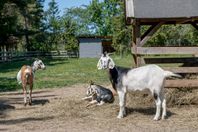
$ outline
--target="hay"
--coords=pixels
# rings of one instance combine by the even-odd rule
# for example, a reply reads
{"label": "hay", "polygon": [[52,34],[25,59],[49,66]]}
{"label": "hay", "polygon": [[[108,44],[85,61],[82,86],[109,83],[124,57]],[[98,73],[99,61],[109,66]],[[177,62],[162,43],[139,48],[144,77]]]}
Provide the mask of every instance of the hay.
{"label": "hay", "polygon": [[[170,107],[177,107],[183,105],[198,105],[198,89],[179,88],[170,89],[166,88],[168,89],[165,89],[165,94],[167,102],[167,106]],[[131,107],[144,106],[150,106],[155,105],[154,100],[150,92],[145,90],[146,91],[141,91],[129,92],[127,96],[127,105]]]}
{"label": "hay", "polygon": [[[166,97],[168,106],[173,106],[177,105],[175,106],[188,105],[198,105],[198,89],[188,88],[176,88],[174,89],[166,89]],[[196,79],[198,78],[197,74],[185,74],[183,77],[187,79]]]}
{"label": "hay", "polygon": [[150,106],[155,104],[154,101],[154,100],[151,94],[148,90],[143,90],[145,91],[133,91],[128,93],[127,96],[127,105],[131,107],[137,107],[146,106]]}
{"label": "hay", "polygon": [[176,88],[178,89],[169,89],[165,90],[167,91],[166,95],[167,103],[168,106],[173,106],[177,105],[175,106],[186,105],[198,105],[198,89],[192,89],[182,88],[184,89],[180,88]]}

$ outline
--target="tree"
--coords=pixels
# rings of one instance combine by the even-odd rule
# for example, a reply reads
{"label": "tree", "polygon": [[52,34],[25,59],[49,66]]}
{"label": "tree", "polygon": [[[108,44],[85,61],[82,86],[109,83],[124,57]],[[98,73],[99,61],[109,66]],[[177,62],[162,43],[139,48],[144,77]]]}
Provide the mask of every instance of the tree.
{"label": "tree", "polygon": [[92,28],[94,32],[95,35],[104,35],[102,29],[104,23],[103,19],[104,21],[103,14],[103,4],[98,1],[100,0],[92,0],[92,1],[88,7],[87,6],[90,18],[90,22],[89,24]]}
{"label": "tree", "polygon": [[193,27],[191,28],[193,28],[192,31],[192,39],[194,45],[195,43],[197,47],[198,45],[198,36],[197,38],[198,34],[198,30]]}
{"label": "tree", "polygon": [[80,26],[77,25],[77,21],[72,20],[71,16],[65,16],[62,20],[62,38],[65,50],[72,51],[77,51],[78,47],[78,41],[76,37],[77,35],[77,33],[79,29],[78,27]]}
{"label": "tree", "polygon": [[34,43],[32,43],[32,41],[34,38],[34,37],[36,34],[41,32],[42,25],[43,11],[43,4],[44,0],[36,0],[38,1],[26,0],[28,1],[24,1],[24,6],[20,7],[20,11],[22,16],[23,16],[23,20],[22,18],[20,19],[24,22],[20,23],[24,25],[20,25],[24,28],[22,28],[22,32],[24,32],[26,43],[26,47],[28,51],[35,50]]}
{"label": "tree", "polygon": [[90,22],[92,26],[93,24],[95,28],[94,30],[96,35],[109,36],[113,36],[113,45],[116,50],[120,53],[123,53],[124,50],[128,49],[128,47],[130,43],[131,35],[130,36],[131,30],[131,28],[126,26],[125,24],[124,9],[124,2],[119,0],[105,0],[102,2],[101,2],[98,0],[93,0],[89,6],[88,5],[88,10],[90,14],[91,17]]}
{"label": "tree", "polygon": [[60,23],[60,19],[59,12],[61,11],[59,11],[57,3],[56,4],[55,0],[51,0],[48,5],[49,5],[49,9],[45,12],[45,18],[46,30],[47,34],[48,32],[49,38],[48,42],[51,48],[52,49],[48,49],[51,50],[53,49],[58,50],[58,45],[60,38],[60,31],[61,33],[60,29],[61,29]]}
{"label": "tree", "polygon": [[84,7],[76,7],[68,8],[66,9],[62,18],[63,22],[64,20],[66,21],[70,20],[72,22],[70,23],[75,23],[77,27],[75,30],[76,30],[75,33],[76,36],[84,36],[93,34],[92,29],[90,22],[90,16],[88,11],[87,6],[82,6]]}
{"label": "tree", "polygon": [[[111,0],[113,7],[109,6],[112,8],[109,12],[111,12],[113,8],[116,12],[112,15],[115,16],[112,18],[112,22],[113,38],[113,45],[114,47],[121,56],[124,52],[124,51],[127,52],[130,50],[131,38],[132,35],[131,34],[132,29],[131,26],[126,26],[125,22],[124,9],[124,5],[123,1],[115,0]],[[114,4],[117,3],[116,5]]]}
{"label": "tree", "polygon": [[159,30],[152,38],[152,39],[148,41],[146,45],[149,46],[191,46],[196,43],[196,37],[194,37],[195,31],[191,26],[192,25],[164,25],[166,26],[162,26]]}
{"label": "tree", "polygon": [[43,8],[42,6],[43,0],[31,1],[33,0],[5,0],[0,2],[1,7],[0,12],[1,12],[0,19],[0,28],[1,32],[0,34],[2,42],[5,45],[10,38],[16,38],[19,40],[18,42],[24,43],[23,40],[24,42],[23,36],[26,36],[24,37],[25,39],[25,46],[27,50],[32,50],[32,45],[31,40],[35,34],[39,33],[41,28],[41,20],[43,12]]}
{"label": "tree", "polygon": [[10,2],[7,0],[3,0],[5,1],[0,1],[0,32],[1,30],[0,35],[0,46],[6,46],[6,50],[8,46],[6,43],[9,38],[9,36],[10,36],[16,33],[17,25],[17,5],[14,3],[10,1]]}

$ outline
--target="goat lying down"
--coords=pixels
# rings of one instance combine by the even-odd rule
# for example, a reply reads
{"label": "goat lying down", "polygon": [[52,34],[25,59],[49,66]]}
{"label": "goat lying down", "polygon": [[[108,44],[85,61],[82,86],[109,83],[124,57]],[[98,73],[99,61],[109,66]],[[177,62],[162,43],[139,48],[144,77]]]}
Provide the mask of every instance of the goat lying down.
{"label": "goat lying down", "polygon": [[29,105],[33,104],[32,103],[32,93],[33,85],[34,75],[36,71],[36,70],[40,69],[44,69],[46,68],[42,61],[38,59],[37,59],[33,62],[32,66],[25,65],[23,66],[22,67],[17,74],[17,80],[19,84],[22,84],[23,91],[24,97],[24,104],[26,107],[27,103],[27,88],[26,88],[28,84],[30,86],[29,91]]}
{"label": "goat lying down", "polygon": [[102,105],[105,103],[113,103],[114,101],[114,97],[112,92],[110,92],[112,91],[99,85],[95,85],[94,83],[91,83],[89,87],[87,89],[86,97],[82,98],[82,100],[91,100],[87,106],[85,107],[87,107],[93,104]]}
{"label": "goat lying down", "polygon": [[120,109],[117,118],[123,118],[126,114],[125,106],[126,104],[126,94],[128,90],[140,90],[149,89],[153,96],[155,100],[156,106],[156,113],[154,117],[154,120],[159,120],[160,118],[161,107],[163,108],[162,115],[162,119],[165,119],[166,115],[166,100],[164,96],[164,87],[165,79],[168,77],[173,77],[171,76],[177,77],[181,77],[180,75],[173,73],[169,71],[165,71],[161,68],[158,66],[153,64],[140,67],[132,69],[128,68],[124,68],[116,66],[115,65],[114,61],[110,58],[108,54],[103,54],[99,60],[97,66],[98,69],[108,69],[109,75],[110,80],[112,84],[112,86],[117,92],[119,97],[119,101]]}

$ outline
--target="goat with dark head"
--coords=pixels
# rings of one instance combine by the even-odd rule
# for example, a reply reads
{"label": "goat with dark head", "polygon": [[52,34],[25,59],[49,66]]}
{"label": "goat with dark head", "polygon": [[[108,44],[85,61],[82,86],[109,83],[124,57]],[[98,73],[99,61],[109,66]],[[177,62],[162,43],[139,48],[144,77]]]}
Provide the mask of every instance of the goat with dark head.
{"label": "goat with dark head", "polygon": [[46,68],[42,61],[42,60],[37,59],[33,62],[32,66],[25,65],[23,66],[22,67],[17,74],[17,80],[19,84],[22,84],[23,91],[24,97],[24,104],[26,107],[27,101],[27,88],[26,88],[28,84],[30,86],[29,91],[29,105],[33,104],[32,103],[32,91],[33,87],[34,75],[36,71],[40,69],[44,69]]}
{"label": "goat with dark head", "polygon": [[92,81],[87,89],[86,95],[87,96],[82,99],[84,100],[91,100],[87,106],[87,107],[93,104],[102,105],[105,103],[113,103],[114,101],[114,96],[110,89],[108,89],[102,86],[94,84]]}
{"label": "goat with dark head", "polygon": [[97,66],[98,69],[108,69],[109,75],[110,80],[114,89],[117,91],[119,98],[120,111],[117,117],[119,118],[123,118],[126,114],[125,106],[126,102],[126,92],[132,90],[140,90],[149,89],[153,96],[155,100],[156,106],[156,113],[154,119],[155,120],[159,120],[160,118],[161,107],[163,108],[162,117],[162,119],[164,119],[166,115],[166,100],[164,96],[164,85],[166,77],[170,77],[174,76],[177,77],[181,77],[180,75],[173,73],[169,71],[164,71],[163,69],[156,65],[148,65],[132,69],[130,68],[124,68],[116,66],[112,58],[107,54],[103,54],[99,60]]}

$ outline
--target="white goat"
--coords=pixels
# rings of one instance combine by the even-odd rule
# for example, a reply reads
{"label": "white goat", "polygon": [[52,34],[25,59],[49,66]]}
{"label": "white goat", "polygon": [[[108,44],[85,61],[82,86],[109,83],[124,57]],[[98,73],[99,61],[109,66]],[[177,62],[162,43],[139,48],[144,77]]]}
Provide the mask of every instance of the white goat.
{"label": "white goat", "polygon": [[173,72],[168,71],[164,71],[163,69],[156,65],[148,65],[132,69],[128,68],[124,68],[115,66],[114,61],[110,58],[108,54],[103,54],[99,60],[97,66],[98,69],[108,69],[109,73],[110,80],[114,89],[117,90],[118,96],[119,96],[119,100],[120,110],[118,115],[117,118],[123,118],[126,114],[125,106],[126,104],[126,94],[127,90],[140,90],[149,89],[151,92],[155,100],[156,106],[156,113],[154,119],[155,120],[159,120],[160,118],[161,107],[163,108],[162,117],[162,119],[165,119],[166,115],[166,100],[164,96],[164,85],[166,77],[170,77],[173,76],[177,77],[181,77],[180,75],[172,73]]}
{"label": "white goat", "polygon": [[33,86],[34,74],[36,71],[36,70],[40,69],[44,69],[46,68],[42,61],[38,59],[37,59],[33,62],[32,66],[25,65],[23,66],[22,67],[17,74],[17,80],[20,85],[22,83],[23,92],[24,96],[24,104],[26,107],[27,101],[27,91],[26,86],[28,85],[30,86],[29,93],[29,105],[33,104],[32,103],[32,90]]}

